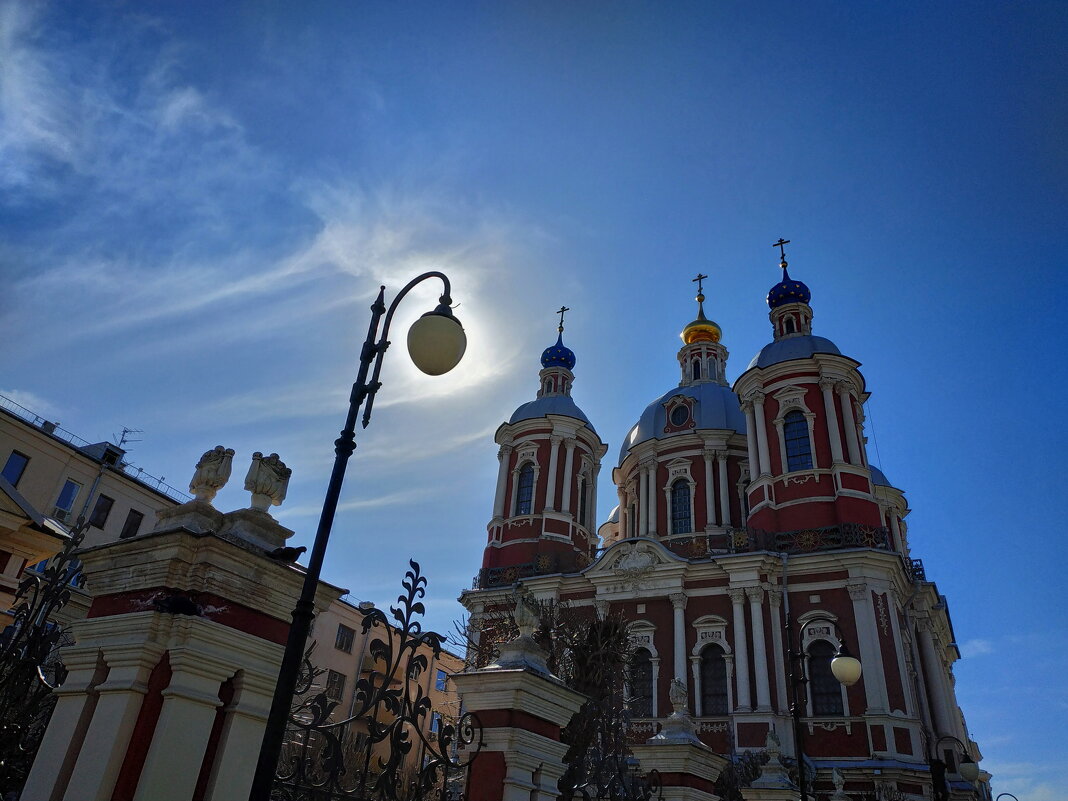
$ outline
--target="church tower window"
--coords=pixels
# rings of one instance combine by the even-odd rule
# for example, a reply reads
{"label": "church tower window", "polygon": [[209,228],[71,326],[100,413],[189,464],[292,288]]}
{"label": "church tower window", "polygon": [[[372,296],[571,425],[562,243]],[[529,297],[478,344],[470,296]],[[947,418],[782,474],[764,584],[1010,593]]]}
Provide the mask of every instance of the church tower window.
{"label": "church tower window", "polygon": [[653,690],[651,653],[643,648],[638,648],[634,652],[631,662],[628,676],[630,693],[628,704],[631,716],[639,718],[652,716],[652,694]]}
{"label": "church tower window", "polygon": [[835,653],[835,647],[825,640],[816,640],[808,647],[808,672],[811,697],[811,711],[814,716],[842,716],[844,712],[842,697],[842,685],[834,676],[831,670],[831,661]]}
{"label": "church tower window", "polygon": [[790,412],[785,416],[783,424],[783,432],[787,456],[788,471],[811,469],[813,465],[808,423],[803,413],[795,410]]}
{"label": "church tower window", "polygon": [[692,364],[692,378],[694,381],[698,381],[701,379],[701,375],[700,360],[694,360]]}
{"label": "church tower window", "polygon": [[585,476],[579,476],[579,495],[578,518],[578,524],[584,527],[588,527],[587,516],[587,482]]}
{"label": "church tower window", "polygon": [[671,493],[671,534],[678,534],[690,533],[692,530],[690,503],[690,487],[689,482],[681,478],[673,483]]}
{"label": "church tower window", "polygon": [[701,651],[700,660],[701,695],[701,711],[704,716],[728,715],[728,691],[726,662],[724,653],[721,647],[715,644],[710,644]]}
{"label": "church tower window", "polygon": [[534,480],[534,465],[528,462],[520,470],[518,476],[515,511],[515,515],[528,515],[532,513],[532,503]]}

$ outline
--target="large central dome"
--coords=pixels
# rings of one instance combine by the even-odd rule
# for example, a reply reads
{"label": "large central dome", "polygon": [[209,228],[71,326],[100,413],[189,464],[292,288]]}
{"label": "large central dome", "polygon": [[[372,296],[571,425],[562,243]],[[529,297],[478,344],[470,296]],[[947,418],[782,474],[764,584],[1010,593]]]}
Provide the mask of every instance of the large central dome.
{"label": "large central dome", "polygon": [[[699,430],[727,430],[744,434],[746,430],[745,417],[741,410],[737,395],[728,387],[717,383],[703,383],[673,388],[649,404],[623,441],[618,462],[623,462],[632,447],[651,439],[662,440]],[[676,396],[688,397],[696,401],[693,407],[694,426],[686,430],[666,432],[668,425],[666,403]]]}

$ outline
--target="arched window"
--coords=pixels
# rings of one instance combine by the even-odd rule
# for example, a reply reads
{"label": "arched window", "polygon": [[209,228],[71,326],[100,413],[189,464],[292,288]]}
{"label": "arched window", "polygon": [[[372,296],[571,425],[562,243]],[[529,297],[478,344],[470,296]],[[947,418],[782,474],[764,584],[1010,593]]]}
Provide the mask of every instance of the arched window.
{"label": "arched window", "polygon": [[552,392],[553,385],[551,378],[546,378],[543,387],[543,392],[547,394]]}
{"label": "arched window", "polygon": [[836,649],[826,640],[815,640],[808,648],[808,673],[812,714],[816,716],[840,716],[844,714],[841,685],[832,673],[830,664]]}
{"label": "arched window", "polygon": [[687,480],[681,478],[676,480],[672,486],[671,493],[671,534],[684,534],[692,531],[690,504],[690,486]]}
{"label": "arched window", "polygon": [[628,704],[632,717],[652,717],[652,696],[653,690],[651,653],[643,648],[637,648],[633,654],[628,672],[629,695]]}
{"label": "arched window", "polygon": [[527,515],[532,513],[532,501],[534,482],[534,467],[532,463],[526,462],[519,471],[517,487],[515,510],[515,515]]}
{"label": "arched window", "polygon": [[795,333],[795,326],[793,318],[787,317],[784,322],[784,333],[789,334]]}
{"label": "arched window", "polygon": [[700,364],[699,360],[694,360],[692,364],[692,380],[697,381],[701,379],[701,373]]}
{"label": "arched window", "polygon": [[701,710],[703,716],[716,716],[728,714],[728,691],[726,662],[723,650],[720,646],[713,643],[705,647],[700,655],[701,699]]}
{"label": "arched window", "polygon": [[808,423],[805,417],[800,411],[795,410],[788,413],[784,419],[783,431],[787,456],[788,471],[811,469],[813,465]]}
{"label": "arched window", "polygon": [[637,526],[636,505],[632,502],[629,507],[628,521],[629,523],[629,536],[632,538],[637,536]]}

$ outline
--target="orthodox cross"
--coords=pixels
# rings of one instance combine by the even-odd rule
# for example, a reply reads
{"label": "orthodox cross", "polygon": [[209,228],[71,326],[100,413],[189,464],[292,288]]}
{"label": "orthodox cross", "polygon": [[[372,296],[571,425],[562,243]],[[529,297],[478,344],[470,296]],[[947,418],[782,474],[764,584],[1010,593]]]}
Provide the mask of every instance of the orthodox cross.
{"label": "orthodox cross", "polygon": [[692,281],[698,283],[698,294],[703,296],[703,280],[708,278],[710,276],[699,273]]}
{"label": "orthodox cross", "polygon": [[558,331],[561,334],[563,330],[563,325],[564,313],[571,310],[567,306],[562,306],[557,312],[560,316]]}
{"label": "orthodox cross", "polygon": [[771,246],[775,247],[779,247],[781,255],[781,266],[786,266],[785,252],[784,248],[785,244],[789,244],[791,240],[786,240],[780,237],[778,241]]}

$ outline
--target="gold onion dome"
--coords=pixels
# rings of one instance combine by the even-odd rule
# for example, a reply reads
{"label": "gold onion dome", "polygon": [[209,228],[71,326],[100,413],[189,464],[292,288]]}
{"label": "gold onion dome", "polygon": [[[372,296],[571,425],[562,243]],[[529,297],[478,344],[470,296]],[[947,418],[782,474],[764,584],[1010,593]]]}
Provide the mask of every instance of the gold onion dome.
{"label": "gold onion dome", "polygon": [[697,318],[685,326],[680,335],[685,344],[689,345],[698,342],[705,341],[720,342],[722,331],[718,324],[706,318],[703,309],[703,302],[705,298],[703,293],[698,293],[697,298],[699,305],[699,312]]}

